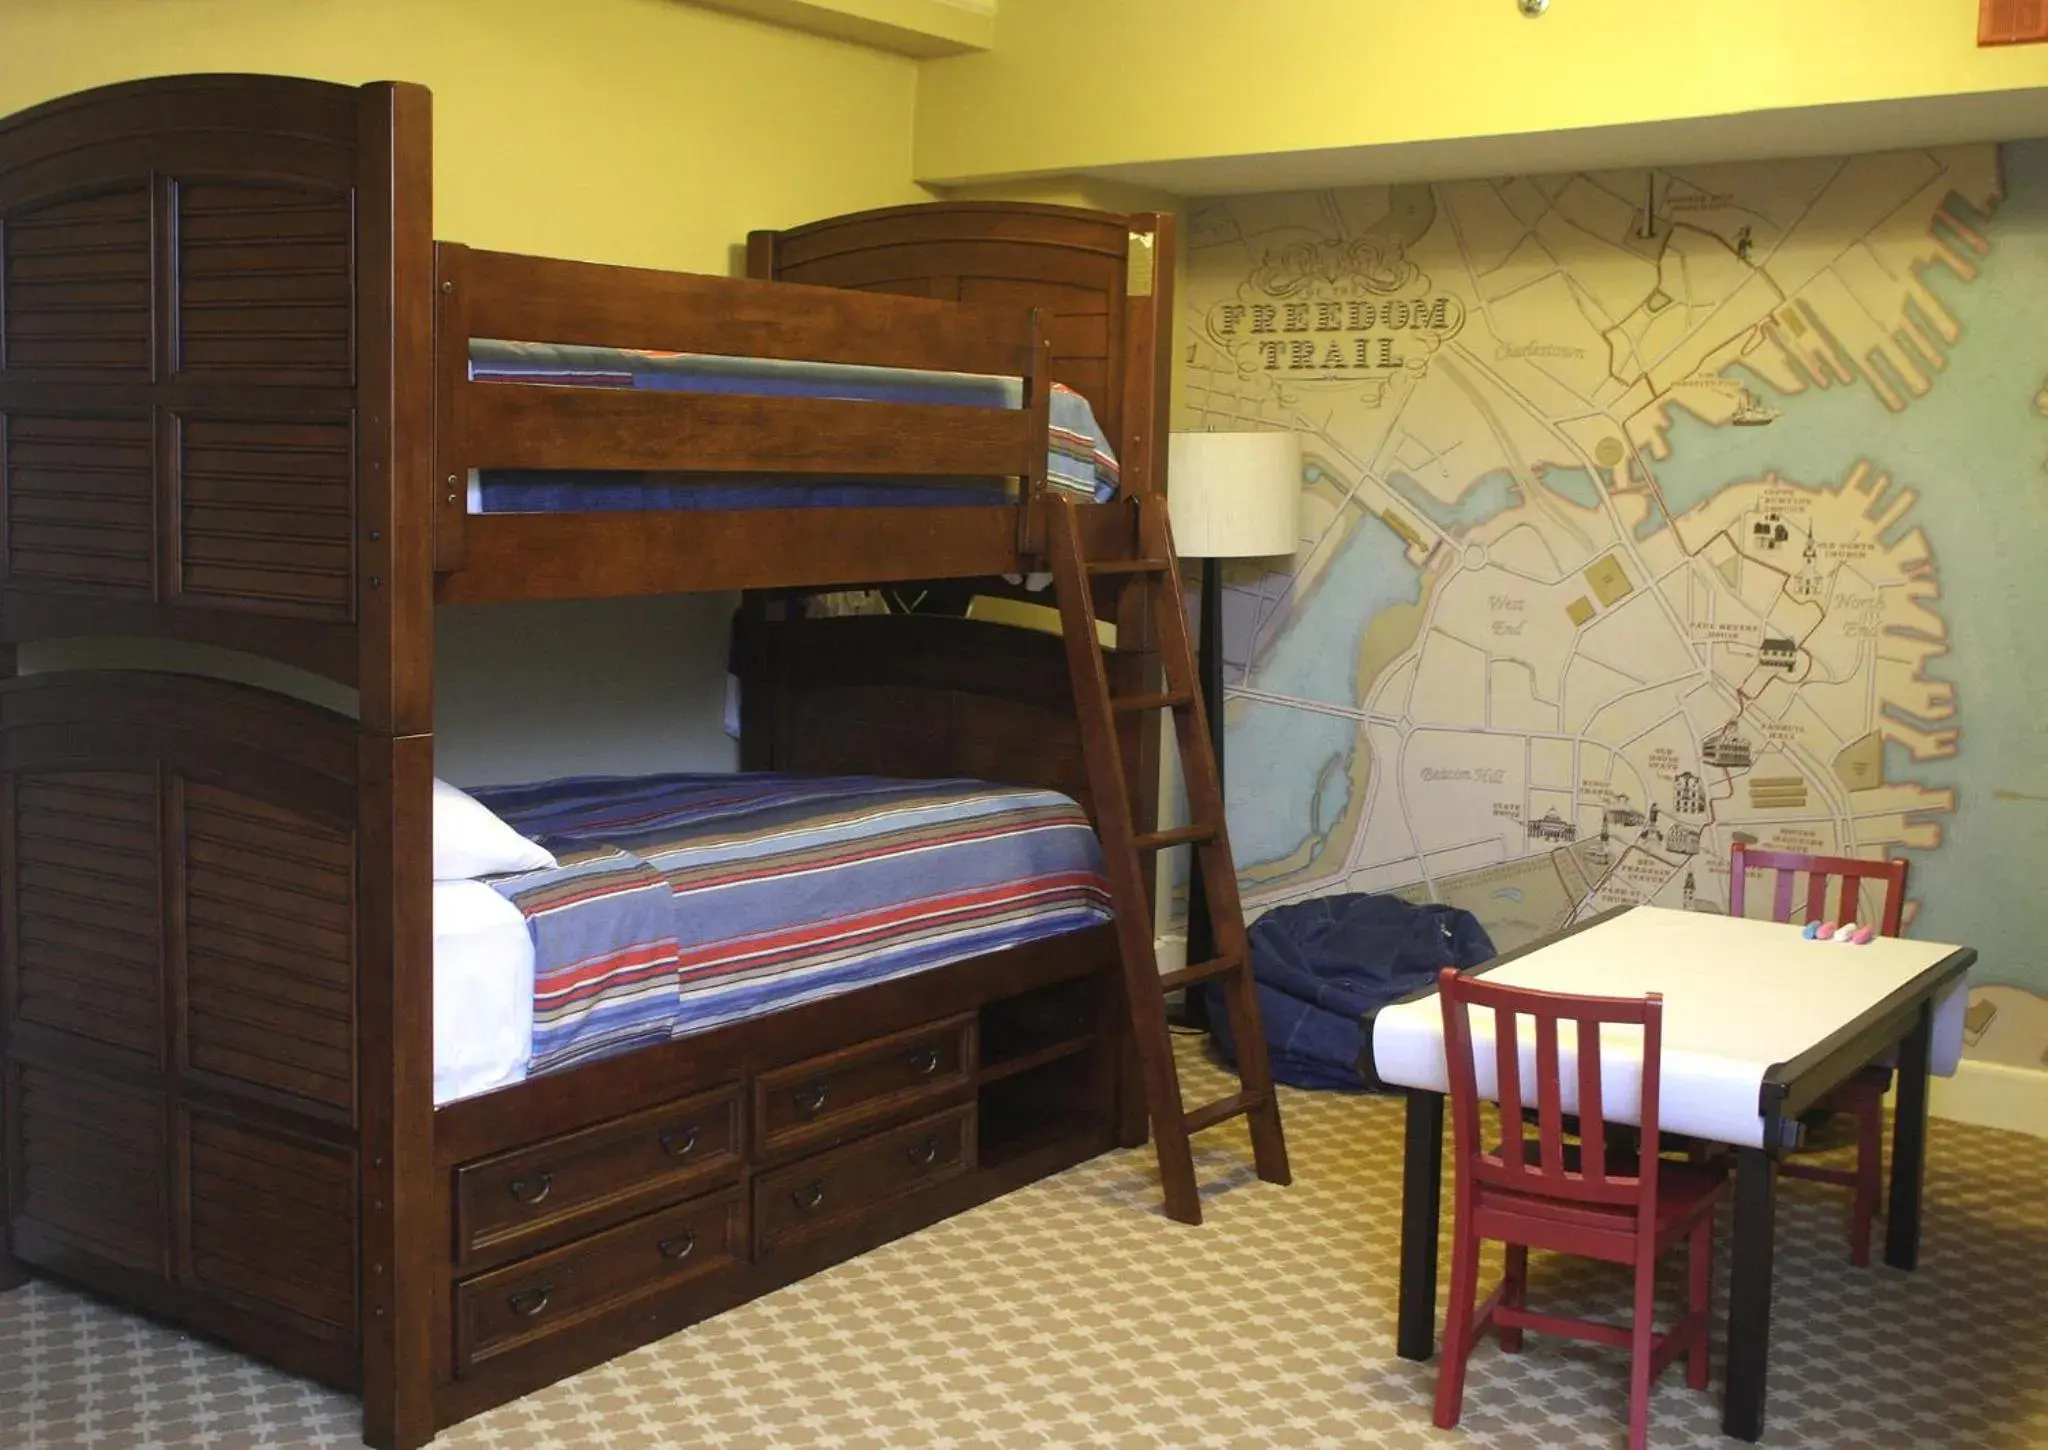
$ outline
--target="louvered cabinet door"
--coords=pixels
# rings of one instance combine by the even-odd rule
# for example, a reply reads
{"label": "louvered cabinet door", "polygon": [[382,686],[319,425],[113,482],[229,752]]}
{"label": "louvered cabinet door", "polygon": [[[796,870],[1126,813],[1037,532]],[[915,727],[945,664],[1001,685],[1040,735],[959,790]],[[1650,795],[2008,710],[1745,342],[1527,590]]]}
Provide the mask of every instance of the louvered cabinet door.
{"label": "louvered cabinet door", "polygon": [[[394,1200],[364,1177],[396,1159],[360,1145],[392,1116],[389,1058],[358,1061],[358,1021],[391,1011],[357,972],[362,822],[383,820],[361,786],[363,735],[424,733],[419,644],[431,631],[426,561],[400,549],[427,525],[423,471],[405,466],[425,370],[430,260],[425,93],[260,76],[192,75],[116,84],[0,118],[0,653],[98,637],[174,643],[160,669],[54,670],[0,679],[0,1193],[10,1252],[314,1377],[351,1386],[362,1376],[361,1275],[392,1270],[389,1247],[361,1264],[358,1203]],[[216,669],[297,692],[292,670],[359,692],[360,720],[279,693],[171,671]]]}
{"label": "louvered cabinet door", "polygon": [[354,842],[352,833],[278,804],[175,775],[167,821],[168,857],[179,871],[180,918],[172,943],[178,1115],[174,1127],[178,1274],[182,1284],[323,1339],[348,1339],[355,1328],[355,1160],[346,1140],[354,1115]]}
{"label": "louvered cabinet door", "polygon": [[96,634],[176,637],[256,653],[347,681],[356,668],[361,538],[355,524],[365,458],[363,393],[366,350],[359,270],[370,249],[357,166],[357,95],[347,89],[223,77],[194,79],[160,101],[109,92],[0,121],[0,611],[12,640]]}
{"label": "louvered cabinet door", "polygon": [[169,1277],[171,1238],[164,1061],[162,938],[163,909],[156,774],[142,771],[84,770],[21,773],[0,781],[0,875],[6,948],[0,960],[0,1019],[6,1023],[6,1192],[13,1250],[22,1258],[61,1269],[94,1264],[160,1281]]}
{"label": "louvered cabinet door", "polygon": [[[245,1345],[310,1375],[345,1384],[354,1372],[358,1341],[357,840],[351,815],[353,726],[343,718],[218,682],[171,676],[56,672],[12,681],[0,694],[0,1163],[10,1251],[18,1258]],[[229,755],[243,786],[222,783]]]}

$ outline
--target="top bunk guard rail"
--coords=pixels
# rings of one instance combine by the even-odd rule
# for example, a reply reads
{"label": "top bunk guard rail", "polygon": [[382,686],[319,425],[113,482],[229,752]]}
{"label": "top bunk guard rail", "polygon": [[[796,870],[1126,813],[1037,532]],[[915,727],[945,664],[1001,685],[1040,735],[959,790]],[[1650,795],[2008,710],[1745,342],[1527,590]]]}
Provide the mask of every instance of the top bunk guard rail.
{"label": "top bunk guard rail", "polygon": [[748,357],[1028,377],[1035,373],[1038,327],[1029,309],[985,307],[827,287],[679,273],[482,250],[442,242],[443,283],[459,281],[466,293],[466,321],[473,338],[547,341],[620,348],[662,348],[684,352],[724,352],[741,343]]}
{"label": "top bunk guard rail", "polygon": [[[1036,536],[1036,500],[1044,485],[1051,382],[1042,327],[1036,312],[533,257],[441,243],[437,248],[438,495],[434,553],[444,601],[745,587],[771,574],[791,582],[824,583],[982,571],[996,541],[1010,566]],[[466,487],[470,469],[612,469],[807,477],[1020,479],[1020,507],[914,510],[930,520],[863,518],[857,532],[829,509],[753,518],[750,511],[612,515],[468,515]],[[1008,377],[1021,380],[1021,408],[996,408],[711,392],[642,391],[470,379],[472,340],[582,345]],[[916,558],[920,538],[940,547],[938,558]],[[900,561],[876,574],[878,556]]]}

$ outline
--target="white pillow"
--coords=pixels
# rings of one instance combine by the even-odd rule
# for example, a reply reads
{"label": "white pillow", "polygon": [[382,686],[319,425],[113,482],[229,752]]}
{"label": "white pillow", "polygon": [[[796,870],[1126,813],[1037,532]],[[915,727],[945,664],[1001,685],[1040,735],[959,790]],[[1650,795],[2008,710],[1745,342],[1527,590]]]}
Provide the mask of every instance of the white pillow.
{"label": "white pillow", "polygon": [[531,1051],[536,950],[528,925],[518,907],[488,885],[474,881],[436,882],[433,892],[434,962],[434,1102],[436,1106],[524,1080]]}
{"label": "white pillow", "polygon": [[551,869],[559,864],[551,853],[515,831],[472,796],[438,778],[434,780],[433,875],[436,881],[468,880],[507,873]]}

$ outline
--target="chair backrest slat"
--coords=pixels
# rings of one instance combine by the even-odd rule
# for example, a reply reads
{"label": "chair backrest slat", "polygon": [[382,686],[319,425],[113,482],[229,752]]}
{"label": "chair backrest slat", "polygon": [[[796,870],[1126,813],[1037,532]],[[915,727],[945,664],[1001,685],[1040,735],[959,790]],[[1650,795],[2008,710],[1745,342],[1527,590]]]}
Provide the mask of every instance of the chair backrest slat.
{"label": "chair backrest slat", "polygon": [[[1640,1027],[1643,1035],[1641,1134],[1653,1160],[1657,1141],[1662,1005],[1660,997],[1618,998],[1551,993],[1493,983],[1446,968],[1439,977],[1457,1168],[1461,1180],[1558,1200],[1633,1207],[1654,1218],[1656,1176],[1637,1161],[1631,1173],[1610,1172],[1606,1151],[1607,1118],[1602,1081],[1604,1024]],[[1498,1150],[1480,1141],[1475,1047],[1471,1021],[1475,1010],[1491,1012],[1502,1135]],[[1533,1086],[1538,1138],[1534,1160],[1529,1157],[1523,1114],[1529,1095],[1521,1071],[1520,1019],[1531,1021],[1535,1033]],[[1562,1026],[1570,1023],[1580,1141],[1576,1162],[1566,1147]]]}
{"label": "chair backrest slat", "polygon": [[1505,1162],[1517,1172],[1523,1168],[1526,1158],[1521,1127],[1523,1104],[1519,1067],[1519,1046],[1514,1014],[1508,1010],[1497,1014],[1496,1033],[1496,1099],[1500,1108],[1503,1126],[1503,1151]]}
{"label": "chair backrest slat", "polygon": [[[1759,849],[1738,842],[1731,850],[1729,907],[1731,916],[1744,915],[1748,870],[1761,868],[1776,873],[1772,920],[1792,923],[1795,879],[1802,874],[1808,879],[1803,908],[1808,923],[1845,923],[1861,920],[1861,890],[1865,881],[1880,885],[1883,892],[1879,922],[1873,924],[1882,935],[1897,936],[1902,931],[1908,861],[1903,857],[1880,860]],[[1828,881],[1839,881],[1833,915],[1826,910]]]}
{"label": "chair backrest slat", "polygon": [[[1829,878],[1825,873],[1815,872],[1808,874],[1805,901],[1805,912],[1808,920],[1825,922],[1831,920],[1839,921],[1852,921],[1854,916],[1832,918],[1827,915],[1826,900],[1826,890]],[[1780,868],[1777,877],[1789,888],[1798,873],[1790,869]],[[1853,878],[1845,876],[1841,878],[1844,885],[1853,889]]]}
{"label": "chair backrest slat", "polygon": [[1603,1182],[1606,1177],[1606,1121],[1601,1071],[1602,1064],[1600,1023],[1598,1019],[1582,1018],[1577,1021],[1578,1113],[1582,1145],[1591,1145],[1590,1151],[1582,1152],[1583,1171],[1592,1178]]}
{"label": "chair backrest slat", "polygon": [[1539,1015],[1532,1019],[1536,1030],[1536,1071],[1538,1086],[1538,1122],[1541,1172],[1545,1175],[1560,1174],[1565,1171],[1562,1096],[1558,1088],[1560,1073],[1558,1018]]}

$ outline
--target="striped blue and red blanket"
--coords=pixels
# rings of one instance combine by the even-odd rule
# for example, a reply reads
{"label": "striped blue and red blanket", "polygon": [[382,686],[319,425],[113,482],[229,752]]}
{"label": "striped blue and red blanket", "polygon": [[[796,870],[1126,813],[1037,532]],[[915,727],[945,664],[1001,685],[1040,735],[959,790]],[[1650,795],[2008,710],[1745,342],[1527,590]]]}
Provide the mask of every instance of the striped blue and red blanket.
{"label": "striped blue and red blanket", "polygon": [[492,882],[527,917],[537,948],[532,1076],[1111,919],[1099,847],[1082,808],[1058,793],[974,782],[736,774],[562,779],[474,792],[492,811],[557,854],[560,867]]}

